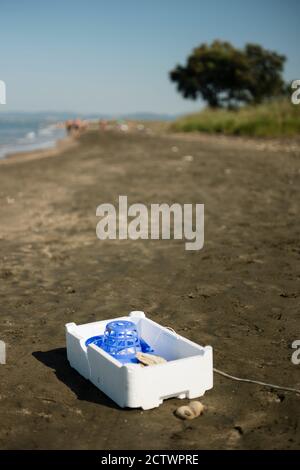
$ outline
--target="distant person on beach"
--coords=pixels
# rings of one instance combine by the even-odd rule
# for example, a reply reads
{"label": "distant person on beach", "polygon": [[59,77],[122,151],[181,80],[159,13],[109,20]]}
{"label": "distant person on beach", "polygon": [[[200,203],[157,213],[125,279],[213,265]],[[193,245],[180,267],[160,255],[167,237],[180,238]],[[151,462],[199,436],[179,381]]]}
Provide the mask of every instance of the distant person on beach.
{"label": "distant person on beach", "polygon": [[70,134],[72,130],[72,120],[67,120],[65,123],[65,127],[68,134]]}
{"label": "distant person on beach", "polygon": [[65,123],[65,127],[68,134],[69,135],[73,135],[71,136],[76,137],[78,136],[84,131],[87,129],[88,123],[86,120],[82,120],[78,118],[74,120],[67,120]]}
{"label": "distant person on beach", "polygon": [[99,130],[102,131],[106,131],[107,129],[107,124],[108,126],[107,120],[103,119],[100,119],[99,122]]}

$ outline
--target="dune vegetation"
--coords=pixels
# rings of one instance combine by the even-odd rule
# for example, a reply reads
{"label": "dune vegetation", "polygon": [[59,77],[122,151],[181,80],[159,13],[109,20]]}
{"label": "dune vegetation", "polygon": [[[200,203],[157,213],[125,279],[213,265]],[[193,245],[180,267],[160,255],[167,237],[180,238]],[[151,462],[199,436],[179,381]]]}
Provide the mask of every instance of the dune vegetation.
{"label": "dune vegetation", "polygon": [[188,115],[177,119],[171,126],[172,131],[181,132],[193,132],[218,133],[226,135],[265,137],[284,137],[300,135],[300,105],[294,105],[287,99],[282,98],[278,100],[273,100],[263,104],[257,105],[245,106],[237,110],[217,109],[206,108],[201,112]]}

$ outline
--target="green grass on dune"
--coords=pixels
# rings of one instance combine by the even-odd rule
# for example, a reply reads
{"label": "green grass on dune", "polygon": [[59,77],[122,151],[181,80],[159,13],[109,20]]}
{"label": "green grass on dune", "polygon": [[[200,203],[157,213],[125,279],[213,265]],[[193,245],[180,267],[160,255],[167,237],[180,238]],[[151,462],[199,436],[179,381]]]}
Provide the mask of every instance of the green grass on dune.
{"label": "green grass on dune", "polygon": [[198,113],[185,116],[174,122],[171,127],[171,131],[182,132],[191,132],[196,131],[210,133],[219,133],[227,135],[256,136],[254,137],[279,137],[300,135],[300,105],[293,105],[286,99],[279,100],[256,106],[247,106],[235,111],[222,109],[214,110],[208,108]]}

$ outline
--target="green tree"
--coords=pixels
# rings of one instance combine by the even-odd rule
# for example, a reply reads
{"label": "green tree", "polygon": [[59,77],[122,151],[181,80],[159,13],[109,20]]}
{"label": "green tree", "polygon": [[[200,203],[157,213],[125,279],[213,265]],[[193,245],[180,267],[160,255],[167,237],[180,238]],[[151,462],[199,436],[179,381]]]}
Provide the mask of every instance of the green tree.
{"label": "green tree", "polygon": [[266,99],[282,95],[286,93],[286,85],[282,78],[282,74],[286,57],[275,52],[264,49],[259,45],[253,44],[246,44],[244,51],[248,64],[249,71],[248,74],[248,89],[254,103],[259,103]]}
{"label": "green tree", "polygon": [[185,66],[179,65],[169,73],[172,81],[176,82],[178,91],[186,98],[196,99],[200,96],[212,107],[236,107],[244,103],[258,103],[267,98],[282,94],[284,90],[284,82],[281,75],[282,74],[285,57],[274,52],[266,50],[259,45],[247,44],[243,50],[236,48],[227,42],[215,41],[210,45],[203,44],[196,48],[188,58]]}

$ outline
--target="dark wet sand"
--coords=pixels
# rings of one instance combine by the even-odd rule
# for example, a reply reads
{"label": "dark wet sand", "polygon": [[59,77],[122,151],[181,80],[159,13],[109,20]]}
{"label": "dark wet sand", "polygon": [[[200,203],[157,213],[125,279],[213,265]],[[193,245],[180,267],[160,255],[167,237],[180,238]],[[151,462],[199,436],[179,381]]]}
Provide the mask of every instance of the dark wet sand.
{"label": "dark wet sand", "polygon": [[[8,344],[8,364],[0,367],[0,449],[137,449],[261,449],[300,449],[299,411],[300,395],[274,391],[255,385],[238,383],[215,375],[215,387],[201,399],[206,407],[205,415],[193,421],[182,422],[173,415],[177,405],[187,403],[173,398],[152,411],[122,410],[70,368],[66,360],[64,324],[71,321],[83,323],[125,314],[134,309],[144,310],[151,318],[201,344],[211,344],[214,349],[215,366],[232,374],[300,388],[300,367],[291,363],[291,343],[300,337],[300,237],[299,214],[300,192],[300,152],[262,151],[251,145],[224,145],[218,140],[184,139],[174,137],[89,132],[81,138],[79,145],[47,158],[17,160],[0,166],[0,338]],[[205,248],[198,252],[185,251],[183,241],[98,241],[95,234],[97,206],[103,202],[117,203],[119,194],[128,195],[130,202],[205,203]],[[183,159],[187,154],[195,157],[191,163]],[[170,148],[175,145],[179,150],[176,154]]]}

